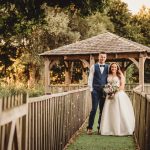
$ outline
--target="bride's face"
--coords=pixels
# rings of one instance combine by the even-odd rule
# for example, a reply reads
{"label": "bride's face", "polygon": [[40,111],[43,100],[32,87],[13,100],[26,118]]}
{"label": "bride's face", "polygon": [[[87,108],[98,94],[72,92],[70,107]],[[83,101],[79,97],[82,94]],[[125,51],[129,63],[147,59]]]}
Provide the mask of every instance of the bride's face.
{"label": "bride's face", "polygon": [[113,73],[117,73],[117,65],[116,64],[112,64],[111,67],[111,72]]}

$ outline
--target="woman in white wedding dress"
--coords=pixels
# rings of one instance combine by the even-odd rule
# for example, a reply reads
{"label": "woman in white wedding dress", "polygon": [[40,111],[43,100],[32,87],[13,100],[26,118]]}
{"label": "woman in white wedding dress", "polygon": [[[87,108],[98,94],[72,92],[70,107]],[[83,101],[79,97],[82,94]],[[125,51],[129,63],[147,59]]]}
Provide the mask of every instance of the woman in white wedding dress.
{"label": "woman in white wedding dress", "polygon": [[124,91],[125,82],[125,78],[123,74],[120,70],[119,65],[116,63],[112,63],[110,66],[108,79],[108,82],[113,81],[115,81],[119,87],[119,91],[115,93],[115,95],[113,99],[109,99],[109,96],[106,96],[106,98],[103,110],[102,115],[101,121],[100,128],[101,135],[114,135],[118,136],[131,135],[133,134],[135,126],[135,118],[132,105],[130,100],[128,96]]}

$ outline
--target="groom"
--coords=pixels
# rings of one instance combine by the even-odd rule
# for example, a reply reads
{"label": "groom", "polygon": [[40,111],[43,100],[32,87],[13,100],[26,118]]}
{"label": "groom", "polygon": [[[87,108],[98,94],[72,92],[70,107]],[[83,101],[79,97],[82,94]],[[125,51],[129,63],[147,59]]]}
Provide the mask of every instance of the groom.
{"label": "groom", "polygon": [[101,52],[99,55],[98,60],[99,58],[99,62],[90,67],[90,72],[88,80],[88,85],[90,88],[92,99],[92,108],[90,113],[89,120],[87,128],[87,134],[92,134],[92,132],[95,116],[97,110],[98,104],[99,106],[99,112],[98,127],[98,133],[99,133],[101,117],[103,107],[105,99],[105,94],[103,90],[104,85],[107,83],[108,69],[108,65],[106,64],[105,63],[107,56],[105,52]]}

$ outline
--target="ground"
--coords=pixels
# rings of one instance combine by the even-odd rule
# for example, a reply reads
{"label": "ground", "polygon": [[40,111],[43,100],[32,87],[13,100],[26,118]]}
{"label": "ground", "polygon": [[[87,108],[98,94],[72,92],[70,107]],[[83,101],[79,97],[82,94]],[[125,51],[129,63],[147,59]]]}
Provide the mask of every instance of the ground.
{"label": "ground", "polygon": [[97,132],[97,123],[98,113],[97,113],[94,125],[94,133],[91,135],[87,135],[86,132],[87,120],[86,122],[83,126],[70,141],[66,148],[66,150],[135,150],[136,148],[135,142],[134,141],[134,137],[132,136],[125,136],[121,137],[115,136],[106,136],[98,135]]}

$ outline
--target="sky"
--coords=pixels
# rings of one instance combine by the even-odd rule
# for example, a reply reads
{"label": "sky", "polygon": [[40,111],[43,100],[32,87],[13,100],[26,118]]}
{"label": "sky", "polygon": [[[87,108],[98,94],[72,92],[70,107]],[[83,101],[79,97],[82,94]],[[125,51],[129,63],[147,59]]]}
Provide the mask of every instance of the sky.
{"label": "sky", "polygon": [[143,5],[149,8],[150,8],[150,0],[121,0],[129,5],[128,6],[128,7],[130,11],[134,14],[138,12]]}

